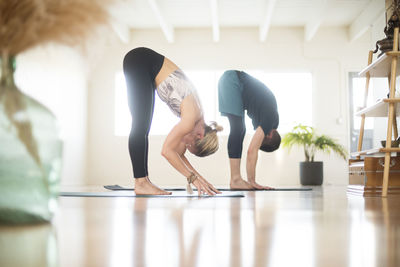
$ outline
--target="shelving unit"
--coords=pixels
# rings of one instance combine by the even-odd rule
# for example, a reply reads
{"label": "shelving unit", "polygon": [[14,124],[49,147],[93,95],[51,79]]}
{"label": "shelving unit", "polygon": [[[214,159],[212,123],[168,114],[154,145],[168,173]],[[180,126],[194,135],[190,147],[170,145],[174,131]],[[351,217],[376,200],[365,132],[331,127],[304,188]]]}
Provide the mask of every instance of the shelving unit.
{"label": "shelving unit", "polygon": [[384,156],[384,154],[388,152],[392,153],[391,157],[392,156],[394,156],[398,153],[396,152],[400,152],[400,148],[376,148],[372,149],[351,153],[351,157],[357,158],[358,157],[365,155],[371,155],[380,156]]}
{"label": "shelving unit", "polygon": [[[398,152],[400,152],[400,148],[391,148],[392,135],[397,140],[398,134],[396,114],[400,114],[400,105],[396,104],[400,102],[400,98],[395,98],[395,91],[396,78],[400,73],[400,65],[398,61],[400,54],[398,50],[398,44],[399,28],[394,28],[393,51],[385,53],[372,63],[372,51],[369,52],[368,62],[368,66],[358,74],[361,77],[366,77],[366,82],[364,100],[364,108],[357,112],[356,115],[361,116],[361,122],[360,133],[358,143],[358,151],[350,155],[356,159],[349,160],[349,180],[348,193],[362,194],[364,196],[375,196],[380,195],[385,198],[389,194],[400,194],[400,161],[393,158],[400,159],[400,157],[396,157]],[[386,147],[361,151],[363,141],[365,117],[388,117],[388,121],[386,141]],[[366,106],[370,79],[375,77],[387,77],[389,81],[389,97],[378,101],[369,107]],[[391,179],[389,184],[389,177]]]}
{"label": "shelving unit", "polygon": [[[381,56],[375,61],[371,64],[371,63],[364,69],[359,73],[359,77],[367,77],[368,74],[371,77],[389,77],[391,70],[392,57],[398,57],[400,56],[400,52],[398,51],[390,51],[392,52],[387,52]],[[400,73],[400,65],[397,65],[396,69],[396,73]]]}
{"label": "shelving unit", "polygon": [[[355,113],[356,117],[357,116],[365,115],[365,117],[387,117],[388,113],[389,103],[395,103],[400,102],[400,98],[396,98],[394,99],[382,99],[376,102],[376,103],[369,107],[367,107]],[[400,105],[396,105],[396,114],[400,114]]]}

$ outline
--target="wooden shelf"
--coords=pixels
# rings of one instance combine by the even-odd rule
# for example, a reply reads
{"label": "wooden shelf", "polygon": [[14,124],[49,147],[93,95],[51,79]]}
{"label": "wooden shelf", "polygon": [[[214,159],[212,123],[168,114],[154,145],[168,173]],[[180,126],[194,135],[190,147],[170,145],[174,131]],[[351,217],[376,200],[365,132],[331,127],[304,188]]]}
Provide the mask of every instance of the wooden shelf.
{"label": "wooden shelf", "polygon": [[[361,116],[361,122],[358,146],[358,150],[361,150],[364,133],[364,125],[366,117],[387,117],[388,126],[386,139],[391,141],[393,134],[396,139],[398,135],[398,130],[396,117],[400,112],[400,105],[396,104],[400,102],[400,98],[395,98],[396,82],[396,78],[400,73],[400,51],[398,51],[399,43],[399,28],[397,25],[394,30],[393,45],[393,50],[385,53],[372,62],[373,55],[373,51],[369,51],[368,56],[368,66],[359,73],[359,77],[366,77],[364,101],[364,106],[366,106],[365,102],[368,96],[368,91],[370,78],[384,77],[388,79],[391,95],[391,99],[381,99],[371,106],[364,108],[356,113],[357,116]],[[389,181],[391,157],[398,157],[400,148],[379,148],[351,153],[351,157],[356,157],[356,160],[350,160],[349,170],[351,169],[356,172],[349,172],[349,183],[361,183],[361,185],[368,185],[372,187],[371,195],[377,194],[387,198],[389,186],[392,181]],[[377,157],[384,157],[384,169],[379,184],[368,181],[363,171],[366,166],[351,166],[360,159],[363,155],[365,164],[373,165],[377,163]],[[359,190],[349,187],[350,191],[360,191],[364,196],[369,188],[363,187]],[[380,191],[376,189],[381,186]],[[390,142],[385,145],[390,146]]]}
{"label": "wooden shelf", "polygon": [[384,156],[384,153],[389,152],[395,153],[400,152],[400,148],[396,147],[397,148],[388,148],[390,149],[382,148],[378,148],[366,150],[358,152],[355,152],[351,153],[351,157],[355,157],[369,155],[376,155],[383,154],[380,156]]}
{"label": "wooden shelf", "polygon": [[[369,73],[371,78],[372,77],[388,77],[390,73],[391,65],[391,60],[393,56],[400,57],[400,52],[395,52],[391,51],[393,52],[387,52],[381,56],[371,64],[369,65],[359,73],[360,78],[361,77],[366,77],[367,73]],[[397,64],[396,75],[397,77],[400,73],[400,64]]]}
{"label": "wooden shelf", "polygon": [[[356,116],[366,115],[364,116],[368,117],[387,117],[389,109],[388,110],[389,105],[387,105],[391,102],[397,103],[400,102],[400,98],[395,98],[391,99],[381,99],[371,106],[363,109],[355,113]],[[400,105],[396,105],[396,113],[399,117],[400,115]]]}

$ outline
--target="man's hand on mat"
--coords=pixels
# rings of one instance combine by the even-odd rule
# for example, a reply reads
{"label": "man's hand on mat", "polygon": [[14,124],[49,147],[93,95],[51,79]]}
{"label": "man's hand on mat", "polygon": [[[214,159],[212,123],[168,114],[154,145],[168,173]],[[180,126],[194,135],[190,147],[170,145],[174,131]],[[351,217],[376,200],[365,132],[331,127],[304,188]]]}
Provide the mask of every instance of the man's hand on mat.
{"label": "man's hand on mat", "polygon": [[203,178],[198,176],[198,177],[193,183],[196,188],[197,188],[199,197],[202,194],[213,195],[221,193],[219,190],[218,190],[211,184],[206,180]]}
{"label": "man's hand on mat", "polygon": [[249,184],[255,189],[263,190],[274,189],[271,187],[267,186],[263,186],[259,184],[254,181],[249,181]]}
{"label": "man's hand on mat", "polygon": [[237,177],[235,178],[231,178],[230,187],[232,189],[253,189],[253,187],[250,183],[246,181],[242,178],[241,177]]}

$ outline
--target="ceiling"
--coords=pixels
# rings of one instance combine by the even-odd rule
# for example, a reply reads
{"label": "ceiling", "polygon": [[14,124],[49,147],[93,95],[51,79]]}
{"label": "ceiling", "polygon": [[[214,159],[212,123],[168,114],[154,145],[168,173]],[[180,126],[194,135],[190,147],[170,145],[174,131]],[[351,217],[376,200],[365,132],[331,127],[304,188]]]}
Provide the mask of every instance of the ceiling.
{"label": "ceiling", "polygon": [[228,27],[258,27],[260,35],[260,41],[265,41],[270,28],[277,26],[304,27],[305,40],[310,41],[321,26],[343,26],[348,27],[350,40],[356,39],[368,30],[369,26],[385,11],[385,0],[119,0],[110,10],[113,28],[124,42],[129,42],[130,33],[136,29],[147,29],[160,28],[169,42],[174,42],[174,29],[185,28],[212,28],[214,42],[218,42],[221,28]]}

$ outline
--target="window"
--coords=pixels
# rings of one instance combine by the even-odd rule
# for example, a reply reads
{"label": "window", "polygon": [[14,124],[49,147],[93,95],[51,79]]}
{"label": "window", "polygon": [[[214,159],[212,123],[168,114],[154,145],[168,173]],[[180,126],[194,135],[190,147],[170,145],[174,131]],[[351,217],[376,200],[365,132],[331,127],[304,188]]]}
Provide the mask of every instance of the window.
{"label": "window", "polygon": [[[289,131],[295,125],[299,123],[310,125],[312,124],[312,75],[309,73],[270,73],[258,70],[246,70],[247,73],[258,79],[270,88],[277,100],[280,118],[279,131],[282,133]],[[229,125],[228,121],[225,117],[221,117],[218,108],[218,81],[223,71],[203,70],[205,71],[185,71],[185,73],[194,84],[198,92],[203,108],[206,122],[212,121],[216,121],[225,128],[222,134],[229,135]],[[125,136],[129,134],[131,123],[131,118],[127,104],[125,79],[122,72],[116,74],[115,81],[115,135],[120,136]],[[164,103],[156,95],[154,112],[150,135],[167,135],[170,129],[180,120],[170,112],[168,106]],[[248,135],[254,132],[251,119],[246,116],[246,126]]]}
{"label": "window", "polygon": [[[357,116],[355,115],[359,110],[363,108],[364,104],[365,90],[366,83],[366,79],[358,77],[358,74],[354,72],[349,72],[349,97],[350,131],[350,152],[356,152],[358,149],[358,141],[360,132],[361,120],[361,116]],[[363,142],[361,150],[366,150],[374,148],[374,124],[376,120],[372,118],[365,118]],[[369,86],[369,91],[366,106],[370,106],[374,103],[374,99],[378,99],[380,95],[376,93],[378,93],[374,88],[374,82],[380,82],[384,84],[387,83],[387,79],[377,78],[373,80],[371,79]]]}
{"label": "window", "polygon": [[[264,71],[248,71],[248,73],[262,82],[274,93],[277,101],[280,122],[278,129],[281,133],[289,132],[294,126],[300,123],[306,125],[312,125],[312,77],[311,73],[268,73]],[[250,121],[248,119],[247,129],[252,129]]]}
{"label": "window", "polygon": [[[354,114],[363,107],[366,79],[358,77],[356,73],[350,73],[350,95],[352,102],[350,105],[352,108],[353,119],[354,129],[359,131],[361,123],[361,116],[355,116]],[[373,120],[365,120],[364,129],[373,129]],[[367,106],[371,106],[373,103],[373,98],[371,93],[369,93],[367,101]],[[372,92],[373,90],[373,84],[374,83],[370,82],[369,90]]]}

